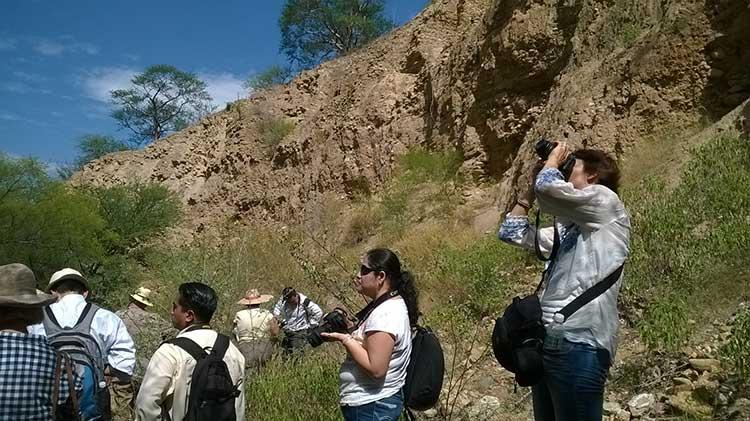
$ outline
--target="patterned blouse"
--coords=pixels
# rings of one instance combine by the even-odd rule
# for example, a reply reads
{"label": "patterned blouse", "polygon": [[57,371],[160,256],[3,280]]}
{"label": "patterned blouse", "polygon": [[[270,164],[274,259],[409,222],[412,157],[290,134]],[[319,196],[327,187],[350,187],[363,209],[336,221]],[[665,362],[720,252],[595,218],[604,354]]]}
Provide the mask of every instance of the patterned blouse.
{"label": "patterned blouse", "polygon": [[[626,259],[629,253],[630,221],[623,204],[615,192],[602,185],[596,184],[579,190],[565,180],[558,169],[546,168],[538,174],[535,183],[535,191],[539,206],[542,211],[556,216],[561,240],[558,258],[550,264],[547,282],[541,297],[543,320],[549,330],[555,329],[571,342],[586,343],[609,351],[610,358],[614,359],[619,325],[617,299],[623,276],[607,291],[580,309],[562,324],[553,321],[554,315],[583,292],[616,270]],[[535,226],[529,223],[528,217],[506,215],[498,234],[499,240],[534,251]],[[545,254],[551,252],[553,241],[553,227],[540,229],[539,235],[540,247]]]}

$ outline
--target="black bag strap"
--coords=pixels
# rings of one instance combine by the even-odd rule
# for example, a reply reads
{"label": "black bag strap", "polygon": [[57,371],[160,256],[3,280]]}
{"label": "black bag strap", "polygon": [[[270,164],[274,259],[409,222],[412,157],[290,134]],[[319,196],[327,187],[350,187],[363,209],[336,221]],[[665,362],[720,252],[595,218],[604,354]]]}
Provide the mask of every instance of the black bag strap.
{"label": "black bag strap", "polygon": [[198,361],[204,358],[208,355],[205,350],[201,347],[194,341],[190,339],[183,337],[178,337],[165,342],[166,343],[172,344],[184,350],[189,354],[197,361]]}
{"label": "black bag strap", "polygon": [[224,356],[229,346],[230,341],[228,337],[222,334],[218,334],[214,344],[212,348],[211,355],[221,360]]}
{"label": "black bag strap", "polygon": [[77,326],[84,321],[92,307],[92,303],[88,302],[87,303],[78,319],[74,325],[73,326],[73,327]]}
{"label": "black bag strap", "polygon": [[51,306],[47,306],[43,308],[45,312],[49,321],[55,326],[59,328],[62,328],[56,318],[51,308]]}
{"label": "black bag strap", "polygon": [[563,322],[582,307],[608,290],[613,285],[617,282],[621,275],[624,267],[624,263],[604,279],[600,281],[585,291],[556,314],[562,314],[564,318]]}
{"label": "black bag strap", "polygon": [[371,302],[355,315],[357,322],[354,327],[349,331],[352,332],[360,327],[360,326],[374,310],[377,306],[394,297],[400,294],[397,290],[393,290],[389,292],[382,295],[376,299]]}
{"label": "black bag strap", "polygon": [[553,228],[554,232],[553,241],[553,246],[549,257],[544,257],[541,250],[539,243],[540,219],[540,212],[541,211],[537,210],[536,215],[536,220],[535,225],[536,229],[535,234],[535,251],[538,259],[542,261],[550,261],[554,260],[557,256],[559,249],[560,243],[559,232],[557,227],[556,218],[553,218]]}
{"label": "black bag strap", "polygon": [[310,300],[307,296],[302,302],[302,306],[305,314],[305,318],[309,328],[310,325],[310,317],[308,309],[308,306],[310,302]]}

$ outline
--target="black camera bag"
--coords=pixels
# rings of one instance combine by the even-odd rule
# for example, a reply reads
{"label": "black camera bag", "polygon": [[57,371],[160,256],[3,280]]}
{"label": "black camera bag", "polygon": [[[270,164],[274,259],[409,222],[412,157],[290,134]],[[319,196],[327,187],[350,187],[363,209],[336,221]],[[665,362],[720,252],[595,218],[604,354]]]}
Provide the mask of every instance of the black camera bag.
{"label": "black camera bag", "polygon": [[[500,365],[515,374],[516,382],[523,387],[532,386],[540,383],[544,375],[543,358],[543,345],[546,332],[542,319],[542,312],[539,297],[539,293],[545,283],[548,271],[544,270],[541,280],[534,293],[525,297],[515,297],[512,302],[505,310],[502,316],[496,319],[492,337],[493,352]],[[619,279],[623,269],[623,264],[601,281],[589,288],[558,312],[563,316],[563,322],[568,319],[574,313],[610,288]],[[548,259],[542,255],[538,242],[538,230],[535,243],[536,252],[539,259],[545,261],[552,261],[557,257],[560,241],[556,221],[553,220],[554,232],[553,247]],[[536,227],[539,228],[539,212],[536,213]]]}

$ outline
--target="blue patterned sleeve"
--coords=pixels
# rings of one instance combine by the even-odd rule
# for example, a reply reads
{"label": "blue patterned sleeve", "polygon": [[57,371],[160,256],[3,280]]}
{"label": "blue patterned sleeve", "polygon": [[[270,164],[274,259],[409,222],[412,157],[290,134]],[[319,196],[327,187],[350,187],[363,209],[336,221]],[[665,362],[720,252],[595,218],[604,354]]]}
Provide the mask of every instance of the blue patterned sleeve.
{"label": "blue patterned sleeve", "polygon": [[556,168],[545,168],[539,172],[535,181],[535,189],[537,193],[541,190],[550,185],[556,182],[561,182],[565,183],[562,173]]}
{"label": "blue patterned sleeve", "polygon": [[527,217],[523,216],[514,216],[508,215],[501,225],[498,234],[499,240],[514,245],[523,246],[525,236],[529,231],[530,225]]}

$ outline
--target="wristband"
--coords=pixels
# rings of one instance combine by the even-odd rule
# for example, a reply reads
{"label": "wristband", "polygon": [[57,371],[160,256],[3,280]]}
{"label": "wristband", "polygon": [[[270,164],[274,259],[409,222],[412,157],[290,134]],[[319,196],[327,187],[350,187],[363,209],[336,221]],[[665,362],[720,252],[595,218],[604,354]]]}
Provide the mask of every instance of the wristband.
{"label": "wristband", "polygon": [[526,210],[530,210],[531,206],[528,202],[521,199],[517,199],[516,202],[517,205],[520,206]]}

